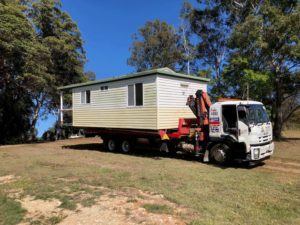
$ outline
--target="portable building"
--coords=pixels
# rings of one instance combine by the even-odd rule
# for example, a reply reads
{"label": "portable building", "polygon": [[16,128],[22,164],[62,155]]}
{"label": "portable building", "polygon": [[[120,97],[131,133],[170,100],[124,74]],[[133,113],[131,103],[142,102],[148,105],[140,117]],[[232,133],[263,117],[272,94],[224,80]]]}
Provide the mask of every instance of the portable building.
{"label": "portable building", "polygon": [[[196,91],[200,89],[206,92],[209,79],[205,78],[177,73],[168,68],[161,68],[102,80],[70,85],[58,88],[61,92],[61,119],[64,112],[68,112],[72,114],[72,126],[76,127],[115,128],[140,129],[148,129],[152,130],[169,129],[177,128],[179,117],[194,118],[194,115],[186,104],[187,96],[194,95]],[[72,107],[68,109],[63,107],[63,91],[71,91],[72,95]]]}

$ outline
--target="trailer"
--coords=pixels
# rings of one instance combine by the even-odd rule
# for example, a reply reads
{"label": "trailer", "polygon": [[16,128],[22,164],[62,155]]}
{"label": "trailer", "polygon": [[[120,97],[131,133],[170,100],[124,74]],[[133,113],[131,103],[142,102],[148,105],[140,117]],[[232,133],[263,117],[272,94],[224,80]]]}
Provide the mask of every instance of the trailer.
{"label": "trailer", "polygon": [[[101,121],[100,125],[96,122],[80,127],[85,129],[86,133],[91,134],[98,135],[103,139],[105,147],[110,151],[122,150],[125,154],[131,152],[140,140],[146,140],[149,145],[157,146],[160,151],[167,152],[173,152],[182,151],[202,157],[205,162],[211,161],[215,163],[223,165],[233,160],[248,162],[257,162],[267,159],[273,154],[274,148],[272,132],[272,125],[269,119],[265,108],[262,103],[256,101],[224,99],[212,104],[206,92],[205,79],[194,79],[187,75],[178,74],[164,68],[129,77],[125,84],[127,104],[126,110],[133,109],[128,106],[141,100],[147,106],[144,92],[139,93],[139,97],[135,91],[137,88],[129,80],[138,78],[149,79],[149,75],[154,77],[156,88],[155,96],[156,100],[154,113],[147,114],[143,114],[142,110],[134,111],[133,117],[124,116],[122,110],[113,113],[112,117],[117,118],[118,123],[109,123],[105,127],[105,118],[99,119]],[[82,93],[82,87],[86,88],[99,83],[79,84],[60,88],[61,91],[64,90],[72,89],[73,98],[73,118],[76,113],[76,107],[74,107],[74,102],[79,101],[76,93]],[[174,77],[177,82],[171,89],[167,89],[168,83],[162,88],[160,78],[166,78],[167,75],[170,81],[169,84],[172,87],[171,79],[174,83]],[[93,109],[88,105],[88,109],[85,113],[95,120],[98,118],[93,115]],[[60,119],[63,126],[63,116],[64,112],[63,105],[61,102]],[[84,93],[81,97],[89,98],[89,103],[91,96]],[[169,97],[169,107],[163,107]],[[131,92],[135,93],[132,101],[129,97]],[[170,104],[175,95],[175,105]],[[160,91],[161,88],[169,90],[166,92]],[[182,84],[188,85],[182,90]],[[101,111],[98,111],[98,117],[101,117]],[[95,89],[99,92],[99,86]],[[92,120],[87,119],[82,122]],[[164,111],[161,115],[160,110]],[[130,85],[134,86],[132,90]],[[108,120],[112,118],[108,116]],[[192,84],[195,84],[196,89]]]}
{"label": "trailer", "polygon": [[[98,135],[102,138],[105,149],[112,152],[117,151],[121,151],[125,153],[132,152],[135,148],[136,145],[141,139],[144,144],[145,142],[152,147],[156,147],[158,151],[165,152],[175,152],[178,150],[184,150],[177,144],[186,139],[190,133],[190,127],[198,121],[194,118],[187,119],[185,118],[179,118],[178,127],[177,129],[152,130],[134,129],[110,128],[85,128],[85,133],[89,136],[94,136]],[[193,149],[190,149],[190,152],[193,152]],[[187,152],[187,148],[183,149]]]}

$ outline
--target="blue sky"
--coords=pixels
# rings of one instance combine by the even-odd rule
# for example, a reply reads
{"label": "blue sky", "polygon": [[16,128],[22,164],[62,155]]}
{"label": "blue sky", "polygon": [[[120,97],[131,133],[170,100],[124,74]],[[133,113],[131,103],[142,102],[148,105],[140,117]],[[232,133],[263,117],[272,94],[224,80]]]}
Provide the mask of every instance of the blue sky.
{"label": "blue sky", "polygon": [[[183,0],[123,0],[61,0],[63,10],[69,13],[74,21],[77,23],[82,35],[84,41],[84,45],[88,62],[85,67],[85,71],[92,71],[96,73],[96,79],[101,79],[113,76],[126,74],[134,72],[134,68],[127,66],[127,60],[130,55],[129,49],[132,43],[132,35],[148,21],[159,19],[167,22],[177,28],[180,24],[179,14]],[[38,120],[38,126],[39,136],[41,136],[45,130],[52,126],[55,120],[54,116],[49,115],[48,120]],[[192,0],[191,3],[195,5],[196,0]]]}

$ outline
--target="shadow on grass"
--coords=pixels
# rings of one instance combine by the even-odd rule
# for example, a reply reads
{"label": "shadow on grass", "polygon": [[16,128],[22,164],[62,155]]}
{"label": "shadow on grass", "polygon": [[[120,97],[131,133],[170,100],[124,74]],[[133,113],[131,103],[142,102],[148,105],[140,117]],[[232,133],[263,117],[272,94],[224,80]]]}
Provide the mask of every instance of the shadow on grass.
{"label": "shadow on grass", "polygon": [[[129,155],[134,157],[144,157],[151,158],[155,160],[160,160],[163,158],[169,158],[176,159],[198,163],[203,163],[202,158],[203,160],[203,156],[197,157],[191,154],[186,153],[182,152],[172,153],[161,152],[158,148],[146,146],[144,145],[136,145],[135,148]],[[108,150],[106,150],[103,144],[93,143],[89,143],[91,144],[86,144],[66,145],[61,147],[64,149],[74,150],[87,151],[97,151],[110,153],[117,154],[124,154],[128,155],[128,154],[124,153],[119,150],[112,152]],[[208,163],[208,165],[216,167],[223,169],[233,168],[240,169],[251,169],[257,167],[265,165],[263,164],[265,163],[261,162],[255,164],[241,163],[235,161],[225,166],[215,165],[217,164]]]}
{"label": "shadow on grass", "polygon": [[82,144],[70,145],[66,145],[61,148],[65,149],[76,150],[91,151],[95,151],[106,152],[116,154],[124,154],[139,157],[146,157],[151,158],[155,160],[161,160],[161,158],[169,158],[182,159],[190,161],[199,161],[199,158],[196,157],[192,155],[186,154],[181,154],[169,153],[161,152],[157,149],[159,148],[151,147],[150,147],[146,145],[139,145],[135,146],[135,149],[129,154],[124,153],[119,150],[112,152],[106,149],[105,148],[103,144],[93,143],[89,143],[91,144]]}
{"label": "shadow on grass", "polygon": [[300,137],[283,137],[283,139],[282,137],[280,141],[287,141],[285,142],[291,141],[295,141],[300,140]]}

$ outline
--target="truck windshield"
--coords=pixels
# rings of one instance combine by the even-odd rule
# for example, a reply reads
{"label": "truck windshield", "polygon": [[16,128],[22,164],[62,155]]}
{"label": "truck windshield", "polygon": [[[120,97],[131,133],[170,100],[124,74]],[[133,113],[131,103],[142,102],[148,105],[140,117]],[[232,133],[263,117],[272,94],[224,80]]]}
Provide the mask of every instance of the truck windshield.
{"label": "truck windshield", "polygon": [[269,119],[266,111],[263,105],[248,105],[248,110],[249,114],[248,116],[249,124],[256,124],[269,122]]}

